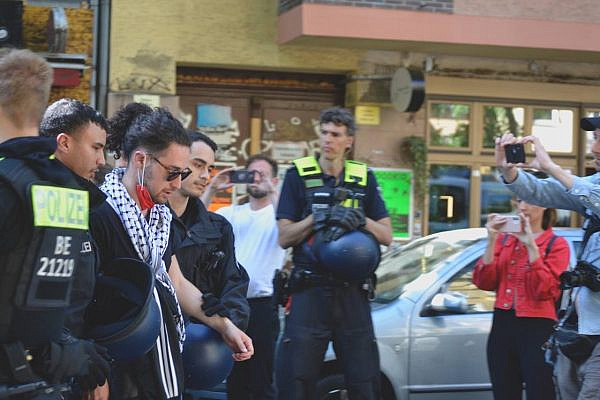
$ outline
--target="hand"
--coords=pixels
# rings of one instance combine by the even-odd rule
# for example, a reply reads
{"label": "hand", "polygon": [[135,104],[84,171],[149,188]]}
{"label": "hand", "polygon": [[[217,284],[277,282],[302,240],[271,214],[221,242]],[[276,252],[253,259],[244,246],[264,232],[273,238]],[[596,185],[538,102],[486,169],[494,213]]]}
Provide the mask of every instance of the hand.
{"label": "hand", "polygon": [[546,150],[542,144],[539,138],[535,136],[527,136],[521,139],[523,144],[530,143],[534,144],[535,157],[532,161],[528,163],[522,165],[524,166],[540,170],[549,173],[552,168],[556,167],[556,165],[548,154]]}
{"label": "hand", "polygon": [[366,224],[366,220],[363,209],[346,207],[339,205],[337,205],[332,208],[328,222],[330,229],[325,232],[322,239],[326,242],[333,240],[336,240],[346,233],[354,230]]}
{"label": "hand", "polygon": [[210,191],[214,193],[219,191],[226,190],[234,186],[234,184],[230,182],[229,172],[233,171],[242,167],[232,167],[230,168],[224,169],[218,172],[211,180],[207,188]]}
{"label": "hand", "polygon": [[225,322],[219,331],[224,341],[233,352],[232,358],[236,361],[243,361],[249,359],[254,353],[253,345],[251,338],[233,324],[229,319],[225,319]]}
{"label": "hand", "polygon": [[533,247],[537,247],[535,241],[530,223],[529,218],[524,215],[523,213],[519,213],[519,217],[521,222],[522,231],[518,233],[513,233],[525,246],[529,248]]}
{"label": "hand", "polygon": [[88,374],[80,375],[76,377],[77,382],[78,382],[83,390],[87,391],[92,390],[100,386],[105,384],[110,374],[110,357],[106,348],[90,341],[84,340],[79,340],[84,348],[85,353],[89,356]]}
{"label": "hand", "polygon": [[513,144],[517,143],[517,140],[512,133],[507,133],[496,139],[495,144],[495,155],[496,165],[501,172],[505,180],[509,183],[515,180],[517,176],[518,172],[517,167],[511,163],[507,163],[506,158],[504,146],[508,144]]}
{"label": "hand", "polygon": [[82,400],[109,400],[109,387],[108,382],[105,382],[104,384],[97,387],[94,390],[83,393]]}
{"label": "hand", "polygon": [[313,216],[313,232],[317,232],[325,228],[329,219],[330,215],[330,209],[327,205],[327,207],[321,207],[313,209],[312,218]]}
{"label": "hand", "polygon": [[500,215],[495,213],[489,213],[487,219],[485,227],[487,230],[489,236],[495,236],[500,233],[501,233],[500,229],[505,225],[507,220],[506,217]]}

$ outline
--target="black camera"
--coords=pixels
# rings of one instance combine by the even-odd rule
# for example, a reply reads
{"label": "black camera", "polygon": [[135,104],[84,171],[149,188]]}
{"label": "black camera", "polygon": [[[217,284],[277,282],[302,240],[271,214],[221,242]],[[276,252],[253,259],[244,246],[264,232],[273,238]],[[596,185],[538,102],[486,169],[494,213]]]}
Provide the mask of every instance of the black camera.
{"label": "black camera", "polygon": [[595,292],[600,291],[600,270],[591,263],[584,261],[578,261],[576,267],[571,271],[565,271],[560,275],[561,289],[570,289],[576,287],[585,286]]}
{"label": "black camera", "polygon": [[517,164],[521,163],[525,163],[525,150],[523,144],[509,144],[504,146],[506,159],[507,163]]}

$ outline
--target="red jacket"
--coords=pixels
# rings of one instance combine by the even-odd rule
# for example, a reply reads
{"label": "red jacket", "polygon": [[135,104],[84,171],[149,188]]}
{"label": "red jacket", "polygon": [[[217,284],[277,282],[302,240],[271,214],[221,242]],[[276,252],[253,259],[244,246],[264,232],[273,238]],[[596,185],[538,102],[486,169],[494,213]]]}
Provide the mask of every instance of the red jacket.
{"label": "red jacket", "polygon": [[482,258],[478,261],[473,274],[473,283],[482,290],[496,291],[495,308],[507,310],[514,309],[517,317],[541,317],[556,320],[555,303],[560,294],[559,283],[559,276],[569,265],[569,248],[565,239],[559,236],[555,239],[549,254],[545,257],[546,248],[553,234],[552,229],[548,228],[535,240],[539,249],[540,257],[530,264],[527,249],[514,235],[508,235],[508,240],[503,244],[505,234],[499,235],[495,244],[493,262],[485,265]]}

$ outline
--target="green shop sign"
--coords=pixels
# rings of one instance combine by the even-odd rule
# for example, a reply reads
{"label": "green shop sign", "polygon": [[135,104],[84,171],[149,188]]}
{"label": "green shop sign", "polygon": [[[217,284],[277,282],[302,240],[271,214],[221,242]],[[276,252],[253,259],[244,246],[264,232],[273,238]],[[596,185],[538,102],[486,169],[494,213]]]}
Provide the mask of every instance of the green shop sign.
{"label": "green shop sign", "polygon": [[411,239],[413,220],[412,171],[405,169],[377,168],[372,168],[380,189],[382,197],[384,201],[392,222],[393,234],[394,239]]}

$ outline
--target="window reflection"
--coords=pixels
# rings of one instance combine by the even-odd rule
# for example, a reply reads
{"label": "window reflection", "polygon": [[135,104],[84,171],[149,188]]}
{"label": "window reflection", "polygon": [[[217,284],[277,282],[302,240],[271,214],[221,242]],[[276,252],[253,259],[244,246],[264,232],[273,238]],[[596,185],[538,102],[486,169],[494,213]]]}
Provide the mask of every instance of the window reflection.
{"label": "window reflection", "polygon": [[430,134],[430,144],[435,146],[456,147],[469,147],[469,141],[470,111],[470,106],[465,104],[431,103],[429,120]]}
{"label": "window reflection", "polygon": [[483,148],[495,148],[495,138],[505,133],[512,133],[518,136],[522,136],[524,132],[524,119],[525,111],[523,107],[501,106],[483,106],[483,113],[484,122],[483,133]]}
{"label": "window reflection", "polygon": [[470,168],[465,166],[437,165],[430,166],[429,193],[429,233],[433,233],[447,230],[467,228],[469,225],[469,204],[470,182]]}
{"label": "window reflection", "polygon": [[545,108],[533,108],[533,118],[532,135],[539,137],[546,150],[550,152],[554,152],[569,153],[573,151],[573,120],[574,116],[572,110]]}

